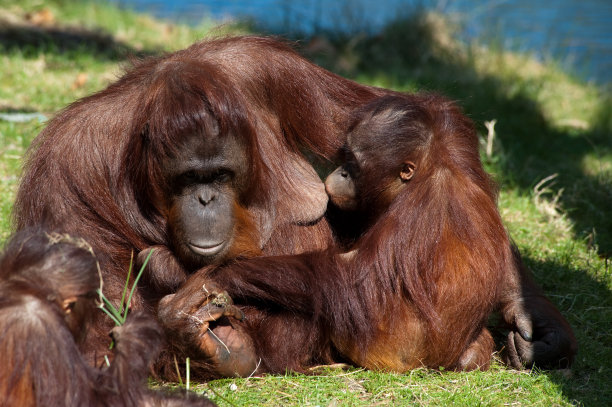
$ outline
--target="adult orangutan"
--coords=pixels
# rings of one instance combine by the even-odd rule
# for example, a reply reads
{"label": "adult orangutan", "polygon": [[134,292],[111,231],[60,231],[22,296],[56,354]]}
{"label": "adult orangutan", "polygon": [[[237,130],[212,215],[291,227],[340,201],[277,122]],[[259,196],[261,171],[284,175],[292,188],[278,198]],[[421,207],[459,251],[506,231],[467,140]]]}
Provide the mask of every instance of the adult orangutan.
{"label": "adult orangutan", "polygon": [[[119,301],[132,252],[138,253],[141,260],[150,248],[156,248],[147,274],[141,281],[132,306],[153,312],[160,297],[177,291],[190,273],[207,264],[221,264],[230,259],[257,255],[293,254],[327,248],[333,240],[328,225],[322,218],[328,200],[322,183],[302,154],[304,148],[323,158],[332,158],[343,144],[346,124],[351,111],[388,91],[363,86],[337,76],[305,60],[281,42],[269,38],[237,37],[202,42],[172,54],[141,61],[105,90],[75,102],[53,118],[32,145],[14,208],[17,230],[48,220],[48,225],[87,239],[97,253],[104,254],[102,264],[107,297]],[[247,373],[217,359],[212,332],[235,328],[214,322],[205,341],[187,334],[177,352],[192,356],[192,369],[195,374]],[[520,361],[529,360],[531,349],[539,349],[540,325],[556,321],[557,311],[550,305],[538,312],[532,331],[524,323],[518,330],[529,342],[517,348]],[[86,341],[86,349],[99,364],[107,351],[110,322],[99,314]],[[511,323],[521,320],[531,321],[528,300],[522,300],[523,282],[509,288],[506,319]],[[554,322],[551,333],[562,342],[570,333]],[[179,331],[190,332],[189,319],[178,321],[175,317],[163,324],[178,324]],[[565,357],[566,348],[544,345],[547,350]],[[167,304],[170,308],[159,315],[187,315]],[[519,269],[514,270],[516,282],[520,279]]]}
{"label": "adult orangutan", "polygon": [[[176,290],[188,274],[204,265],[221,263],[234,257],[298,252],[326,248],[333,240],[323,216],[328,202],[323,183],[299,151],[305,147],[322,156],[330,156],[340,147],[343,122],[349,111],[378,92],[341,78],[306,61],[280,42],[257,38],[236,38],[201,43],[167,56],[141,61],[105,90],[75,102],[52,119],[34,142],[25,167],[14,210],[18,230],[46,221],[47,227],[85,238],[100,256],[106,296],[117,302],[121,298],[131,254],[155,247],[148,274],[144,276],[133,300],[132,308],[153,311],[159,298]],[[98,365],[108,351],[108,336],[112,324],[100,312],[95,319],[84,347]],[[199,373],[198,357],[192,357],[192,373]],[[193,356],[196,343],[184,350]],[[205,369],[208,358],[201,356]]]}
{"label": "adult orangutan", "polygon": [[56,233],[48,234],[38,230],[22,232],[12,238],[0,257],[0,352],[2,359],[0,370],[0,398],[2,405],[23,407],[46,406],[214,406],[211,401],[191,394],[173,395],[147,389],[146,384],[148,369],[162,343],[162,330],[151,316],[140,312],[129,315],[125,324],[112,330],[114,359],[110,365],[101,369],[93,367],[84,360],[78,348],[87,324],[96,308],[96,290],[101,286],[95,258],[84,240]]}

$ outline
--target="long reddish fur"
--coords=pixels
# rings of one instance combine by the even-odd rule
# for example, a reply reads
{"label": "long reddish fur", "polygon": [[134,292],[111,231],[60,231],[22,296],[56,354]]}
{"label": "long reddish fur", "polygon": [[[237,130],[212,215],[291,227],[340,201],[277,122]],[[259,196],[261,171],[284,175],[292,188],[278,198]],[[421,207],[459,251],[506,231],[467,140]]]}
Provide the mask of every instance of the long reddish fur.
{"label": "long reddish fur", "polygon": [[[203,111],[210,112],[218,120],[222,132],[236,134],[244,140],[251,160],[251,188],[245,200],[236,204],[246,211],[240,212],[241,227],[253,233],[253,221],[264,218],[265,231],[259,225],[256,234],[264,237],[261,247],[253,248],[248,235],[232,252],[235,256],[250,255],[259,250],[265,255],[293,254],[326,248],[332,244],[331,230],[325,220],[309,225],[296,224],[293,218],[302,200],[296,162],[303,161],[302,147],[330,160],[344,143],[345,126],[352,111],[379,96],[391,92],[361,85],[332,74],[301,57],[284,43],[270,38],[236,37],[205,41],[169,55],[137,62],[117,81],[104,90],[71,104],[48,123],[31,147],[14,208],[15,229],[21,230],[45,221],[49,227],[87,238],[100,258],[107,296],[116,301],[120,299],[131,255],[156,246],[155,273],[142,279],[131,306],[153,312],[160,296],[176,291],[192,270],[186,270],[171,251],[167,231],[168,213],[159,200],[164,181],[160,163],[181,141],[182,135],[201,125]],[[282,362],[289,355],[299,354],[298,344],[287,346],[282,338],[285,332],[314,337],[312,348],[321,360],[331,358],[329,348],[321,344],[325,335],[303,325],[303,315],[290,311],[301,307],[300,291],[287,282],[286,292],[281,290],[277,297],[286,298],[284,316],[267,315],[266,309],[250,308],[251,321],[290,320],[286,325],[276,324],[263,345],[279,352],[273,358]],[[111,322],[99,313],[86,342],[86,349],[98,365],[107,351]],[[526,283],[516,264],[509,275],[504,317],[511,323],[520,305],[520,291]],[[343,294],[352,286],[343,286],[334,280],[325,291],[332,299],[349,298],[345,311],[359,308],[362,301]],[[360,324],[368,312],[351,311],[352,326],[367,330],[372,324]],[[411,211],[427,217],[426,208],[414,206]],[[271,296],[263,292],[254,305],[266,302]],[[551,306],[543,316],[558,312]],[[340,328],[345,318],[337,316]],[[413,249],[418,258],[422,248]]]}
{"label": "long reddish fur", "polygon": [[[275,317],[250,326],[266,370],[281,372],[288,368],[302,371],[315,364],[329,361],[335,351],[361,367],[402,371],[421,366],[461,369],[487,368],[494,343],[485,326],[488,317],[495,307],[501,282],[511,266],[512,258],[509,241],[497,209],[494,186],[480,164],[477,137],[471,122],[448,100],[436,96],[396,95],[380,102],[405,109],[408,122],[423,124],[430,137],[424,141],[415,140],[414,147],[422,149],[417,159],[417,174],[357,241],[354,254],[345,258],[333,252],[262,258],[237,261],[227,267],[205,272],[193,278],[212,279],[239,303],[256,304],[258,308],[268,310]],[[402,155],[410,152],[397,150],[398,137],[414,137],[409,128],[378,147]],[[380,176],[385,170],[383,161],[374,166],[380,168],[371,179],[372,190],[381,185]],[[299,319],[312,329],[308,335],[294,326]],[[282,339],[286,351],[275,349]],[[285,336],[270,335],[271,331]]]}

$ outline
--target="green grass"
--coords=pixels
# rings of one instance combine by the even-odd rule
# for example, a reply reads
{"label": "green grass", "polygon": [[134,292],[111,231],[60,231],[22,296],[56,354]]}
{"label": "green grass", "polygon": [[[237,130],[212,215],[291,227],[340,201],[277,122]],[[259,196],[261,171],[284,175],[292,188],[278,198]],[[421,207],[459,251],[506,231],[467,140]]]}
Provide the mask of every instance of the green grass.
{"label": "green grass", "polygon": [[[494,46],[457,44],[447,20],[439,16],[415,13],[412,17],[388,26],[383,36],[348,38],[336,36],[318,40],[319,48],[304,40],[306,55],[326,67],[361,82],[407,91],[424,90],[440,91],[459,101],[482,135],[488,134],[483,122],[497,119],[493,156],[482,158],[500,185],[499,206],[506,224],[542,287],[574,327],[581,348],[571,373],[508,370],[497,362],[488,372],[453,373],[419,370],[403,375],[357,370],[328,370],[317,376],[291,375],[191,383],[191,387],[206,394],[221,405],[372,405],[376,404],[459,405],[608,405],[612,399],[612,177],[612,95],[610,87],[592,85],[561,71],[552,60],[541,64],[529,56],[508,53]],[[235,24],[217,30],[209,19],[196,27],[171,24],[99,3],[61,1],[0,1],[0,21],[11,21],[10,41],[1,41],[0,112],[15,111],[42,112],[49,115],[76,99],[106,86],[117,77],[128,54],[147,55],[180,48],[211,33],[244,32],[244,27]],[[10,235],[10,213],[25,150],[43,125],[37,122],[11,123],[0,120],[0,242]],[[49,10],[56,21],[49,27],[33,29],[26,21],[26,14]],[[554,174],[558,176],[543,185],[537,183]]]}
{"label": "green grass", "polygon": [[527,405],[567,405],[559,383],[549,380],[548,376],[532,372],[510,372],[499,365],[495,365],[489,372],[479,372],[465,373],[447,372],[441,373],[418,369],[405,374],[390,374],[369,372],[357,369],[345,370],[329,370],[320,375],[307,377],[298,375],[272,376],[239,380],[218,380],[196,387],[197,392],[201,390],[209,397],[220,405],[253,405],[270,406],[285,405],[308,406],[343,406],[402,405],[501,405],[518,400]]}

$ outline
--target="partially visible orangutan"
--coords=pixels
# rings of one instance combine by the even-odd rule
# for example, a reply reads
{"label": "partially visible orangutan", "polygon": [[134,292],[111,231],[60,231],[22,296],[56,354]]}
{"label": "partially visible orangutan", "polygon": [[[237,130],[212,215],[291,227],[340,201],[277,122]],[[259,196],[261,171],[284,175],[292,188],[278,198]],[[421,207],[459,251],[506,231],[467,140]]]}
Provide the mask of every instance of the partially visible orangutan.
{"label": "partially visible orangutan", "polygon": [[[180,294],[167,296],[161,304],[183,302],[176,308],[199,313],[198,304],[204,302],[206,309],[224,307],[207,300],[217,295],[220,287],[246,312],[245,326],[255,344],[242,357],[246,359],[261,359],[260,372],[283,372],[289,369],[302,371],[316,364],[345,359],[358,366],[402,372],[417,367],[456,369],[487,369],[495,343],[485,325],[504,289],[502,284],[515,265],[511,246],[496,206],[496,192],[480,161],[477,136],[470,121],[449,100],[433,95],[398,95],[378,98],[358,110],[348,132],[343,165],[327,178],[326,186],[332,202],[342,209],[357,211],[356,220],[362,219],[362,233],[349,253],[319,252],[236,261],[224,267],[202,270],[190,278]],[[575,351],[575,340],[565,345],[572,356]]]}
{"label": "partially visible orangutan", "polygon": [[[328,203],[323,184],[302,153],[306,150],[323,159],[332,159],[344,143],[347,122],[351,112],[379,96],[392,92],[361,85],[333,74],[305,60],[284,43],[269,38],[239,37],[205,41],[169,55],[141,60],[107,89],[73,103],[51,120],[32,145],[13,211],[18,231],[48,221],[49,227],[86,238],[100,256],[107,297],[119,301],[132,253],[142,262],[152,247],[156,249],[131,305],[152,314],[163,296],[176,292],[189,274],[203,266],[252,256],[293,254],[326,249],[334,240],[323,215]],[[174,317],[160,322],[185,333],[181,338],[169,338],[172,345],[158,365],[164,376],[174,373],[173,357],[192,356],[192,373],[199,378],[235,370],[234,366],[218,359],[217,350],[210,350],[216,331],[233,330],[238,342],[247,345],[246,337],[239,324],[232,324],[238,313],[229,310],[223,324],[212,320],[204,344],[190,335],[192,320],[166,302],[158,314]],[[528,354],[539,360],[539,327],[558,314],[553,306],[532,314],[520,291],[531,283],[522,281],[508,289],[506,309],[509,321],[532,321],[530,333],[523,323],[519,332],[530,334],[533,340],[515,348],[520,361]],[[83,346],[90,360],[98,366],[109,352],[107,334],[112,324],[97,314]],[[562,342],[571,334],[561,329],[550,332]],[[255,366],[247,362],[237,373],[245,374]],[[564,357],[565,348],[546,347]],[[513,282],[520,281],[518,268]]]}
{"label": "partially visible orangutan", "polygon": [[83,240],[71,238],[67,235],[21,232],[7,245],[0,261],[0,352],[2,359],[0,370],[0,399],[4,406],[200,406],[214,406],[211,401],[189,394],[180,396],[149,390],[146,385],[149,366],[156,356],[162,341],[162,332],[154,319],[140,311],[129,315],[125,324],[112,330],[111,335],[114,340],[113,360],[108,368],[100,369],[93,367],[84,360],[78,347],[88,322],[96,311],[96,289],[100,287],[100,276],[90,247]]}

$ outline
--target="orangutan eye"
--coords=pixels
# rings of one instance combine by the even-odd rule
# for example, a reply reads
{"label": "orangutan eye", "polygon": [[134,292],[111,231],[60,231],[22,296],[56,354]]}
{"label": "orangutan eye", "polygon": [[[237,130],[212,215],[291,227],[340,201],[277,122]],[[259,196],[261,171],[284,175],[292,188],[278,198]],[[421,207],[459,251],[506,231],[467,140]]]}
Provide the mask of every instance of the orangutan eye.
{"label": "orangutan eye", "polygon": [[183,181],[190,182],[195,182],[198,178],[198,176],[196,172],[192,170],[184,172],[181,176],[181,178]]}
{"label": "orangutan eye", "polygon": [[222,170],[217,171],[214,178],[215,182],[222,183],[226,183],[232,180],[233,178],[233,172],[230,170],[224,169],[220,169]]}

